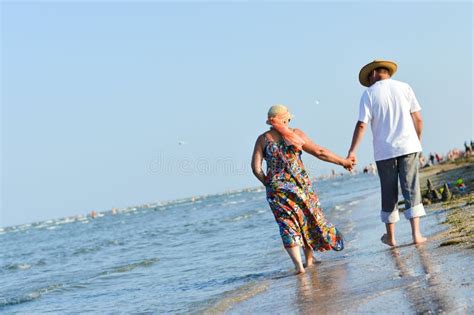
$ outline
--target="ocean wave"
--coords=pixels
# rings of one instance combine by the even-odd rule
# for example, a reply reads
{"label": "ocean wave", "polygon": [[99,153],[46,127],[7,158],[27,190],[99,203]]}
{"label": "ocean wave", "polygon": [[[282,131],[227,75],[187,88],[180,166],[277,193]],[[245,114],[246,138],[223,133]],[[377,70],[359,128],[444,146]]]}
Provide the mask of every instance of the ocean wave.
{"label": "ocean wave", "polygon": [[231,219],[231,221],[241,221],[239,220],[247,219],[252,217],[252,214],[247,213],[247,214],[240,215]]}
{"label": "ocean wave", "polygon": [[226,222],[232,222],[250,219],[251,218],[255,215],[261,215],[268,212],[267,211],[267,210],[259,208],[257,208],[239,215],[224,219],[223,221]]}
{"label": "ocean wave", "polygon": [[[54,291],[66,289],[82,289],[88,286],[81,281],[80,283],[70,284],[66,285],[61,283],[54,283],[47,286],[34,289],[27,293],[19,296],[10,297],[0,296],[0,309],[7,306],[11,306],[29,302],[39,299],[44,295]],[[125,265],[118,266],[114,267],[109,270],[102,272],[95,276],[86,280],[89,281],[95,278],[109,275],[117,273],[125,273],[137,268],[148,267],[154,264],[160,260],[159,258],[148,258],[150,259],[145,259]],[[3,266],[12,269],[20,269],[28,267],[26,266],[32,267],[28,264],[10,264],[12,265]],[[44,260],[40,260],[37,264],[45,264]]]}
{"label": "ocean wave", "polygon": [[136,207],[130,207],[129,208],[125,208],[125,209],[121,211],[123,212],[134,212],[138,210],[138,208]]}
{"label": "ocean wave", "polygon": [[46,294],[60,289],[63,288],[63,284],[59,283],[55,284],[52,284],[48,286],[36,289],[28,293],[18,297],[9,297],[11,298],[4,297],[0,297],[0,307],[2,307],[16,305],[28,302],[39,299],[41,297]]}
{"label": "ocean wave", "polygon": [[230,284],[238,282],[247,282],[251,280],[259,280],[266,277],[269,278],[274,273],[250,273],[252,274],[247,274],[245,275],[232,277],[227,279],[221,282],[223,283],[220,284]]}
{"label": "ocean wave", "polygon": [[200,290],[212,287],[221,286],[235,285],[253,283],[257,281],[262,281],[278,279],[292,275],[287,272],[279,270],[265,272],[257,273],[253,273],[233,276],[225,279],[212,279],[191,284],[187,284],[180,287],[180,289],[184,291],[191,290]]}
{"label": "ocean wave", "polygon": [[267,290],[269,284],[268,281],[263,281],[261,282],[253,282],[245,284],[235,289],[230,290],[223,293],[215,299],[211,300],[207,303],[210,306],[205,307],[205,309],[196,313],[211,314],[221,314],[223,313],[234,305],[240,303],[253,297]]}
{"label": "ocean wave", "polygon": [[226,206],[238,204],[245,203],[246,201],[246,199],[242,199],[235,201],[236,200],[224,201],[224,202],[219,205],[221,206]]}
{"label": "ocean wave", "polygon": [[352,206],[357,204],[360,203],[360,200],[353,200],[349,202],[348,205]]}
{"label": "ocean wave", "polygon": [[42,266],[46,265],[46,260],[42,258],[42,259],[39,260],[35,262],[29,262],[13,263],[9,263],[0,267],[1,270],[14,271],[22,271],[31,269],[34,266]]}
{"label": "ocean wave", "polygon": [[76,222],[76,218],[72,217],[72,219],[70,216],[69,218],[65,218],[56,220],[54,222],[55,225],[60,225]]}
{"label": "ocean wave", "polygon": [[124,243],[115,239],[108,239],[101,242],[96,243],[91,246],[82,247],[75,250],[72,254],[74,256],[82,255],[83,254],[94,253],[99,251],[104,248],[112,246],[120,246],[124,245]]}
{"label": "ocean wave", "polygon": [[72,253],[73,256],[77,256],[79,255],[91,253],[97,252],[102,248],[99,246],[95,246],[97,247],[83,247],[76,250]]}
{"label": "ocean wave", "polygon": [[108,239],[110,240],[106,240],[102,243],[105,245],[110,245],[115,246],[124,245],[124,243],[120,241],[113,239]]}
{"label": "ocean wave", "polygon": [[2,267],[2,269],[13,271],[11,270],[27,270],[31,268],[32,267],[30,264],[26,263],[11,263],[13,264],[8,264]]}
{"label": "ocean wave", "polygon": [[35,226],[36,229],[41,229],[46,228],[50,225],[49,224],[43,223],[36,225]]}
{"label": "ocean wave", "polygon": [[144,259],[137,262],[132,263],[124,265],[114,267],[110,269],[100,273],[99,276],[106,276],[111,274],[128,272],[138,268],[151,266],[158,262],[161,259],[157,258],[151,258],[149,259]]}

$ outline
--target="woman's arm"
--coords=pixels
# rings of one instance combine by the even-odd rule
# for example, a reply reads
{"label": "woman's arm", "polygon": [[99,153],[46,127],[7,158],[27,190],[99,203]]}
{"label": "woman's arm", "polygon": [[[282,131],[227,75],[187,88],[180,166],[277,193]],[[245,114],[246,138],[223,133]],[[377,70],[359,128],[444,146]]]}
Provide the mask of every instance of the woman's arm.
{"label": "woman's arm", "polygon": [[305,133],[299,129],[295,129],[295,132],[306,142],[303,146],[303,150],[308,153],[324,161],[336,164],[342,166],[348,170],[351,171],[353,167],[353,163],[350,159],[345,159],[339,156],[327,149],[314,143],[309,137],[307,137]]}
{"label": "woman's arm", "polygon": [[261,183],[265,186],[266,186],[266,184],[265,180],[266,176],[262,169],[263,155],[263,137],[262,135],[257,138],[254,148],[251,165],[253,173]]}

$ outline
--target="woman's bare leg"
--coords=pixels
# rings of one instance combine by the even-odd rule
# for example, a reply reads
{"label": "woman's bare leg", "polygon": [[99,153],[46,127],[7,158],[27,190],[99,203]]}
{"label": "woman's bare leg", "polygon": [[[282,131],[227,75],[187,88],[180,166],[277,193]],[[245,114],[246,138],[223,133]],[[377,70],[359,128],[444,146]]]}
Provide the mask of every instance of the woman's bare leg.
{"label": "woman's bare leg", "polygon": [[295,274],[305,273],[303,272],[305,272],[301,257],[300,248],[299,246],[292,246],[294,247],[285,248],[287,251],[295,266],[296,271]]}
{"label": "woman's bare leg", "polygon": [[307,246],[304,247],[304,252],[306,263],[304,266],[304,267],[308,267],[314,264],[313,249],[311,247]]}

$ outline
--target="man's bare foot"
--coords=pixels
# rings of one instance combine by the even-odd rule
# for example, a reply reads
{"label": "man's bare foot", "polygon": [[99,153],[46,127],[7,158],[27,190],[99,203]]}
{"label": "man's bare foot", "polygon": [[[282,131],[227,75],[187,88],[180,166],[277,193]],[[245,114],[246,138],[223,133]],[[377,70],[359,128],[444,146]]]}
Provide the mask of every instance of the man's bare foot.
{"label": "man's bare foot", "polygon": [[427,240],[427,238],[422,236],[421,234],[419,235],[413,236],[413,240],[414,244],[421,244],[426,242]]}
{"label": "man's bare foot", "polygon": [[302,269],[296,269],[296,272],[295,270],[294,275],[304,274],[305,273],[305,269],[304,268]]}
{"label": "man's bare foot", "polygon": [[396,241],[393,239],[389,239],[387,235],[388,234],[384,234],[381,238],[381,242],[391,247],[395,247],[396,245]]}

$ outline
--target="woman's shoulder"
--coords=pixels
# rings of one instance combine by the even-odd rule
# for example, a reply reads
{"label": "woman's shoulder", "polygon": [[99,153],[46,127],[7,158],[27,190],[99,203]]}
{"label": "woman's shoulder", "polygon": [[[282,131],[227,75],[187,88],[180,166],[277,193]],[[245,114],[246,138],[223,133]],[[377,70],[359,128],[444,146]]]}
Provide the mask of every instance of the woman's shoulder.
{"label": "woman's shoulder", "polygon": [[261,134],[261,138],[262,136],[263,140],[274,141],[280,141],[282,138],[281,134],[277,131],[273,129],[270,129]]}
{"label": "woman's shoulder", "polygon": [[268,136],[269,132],[270,131],[266,131],[262,133],[258,136],[258,139],[264,139]]}
{"label": "woman's shoulder", "polygon": [[263,144],[267,138],[268,131],[267,131],[263,133],[258,136],[256,141],[258,142],[256,143],[260,143]]}
{"label": "woman's shoulder", "polygon": [[271,129],[268,130],[262,133],[259,137],[260,139],[260,137],[264,139],[270,137],[272,137],[274,133],[275,132]]}

